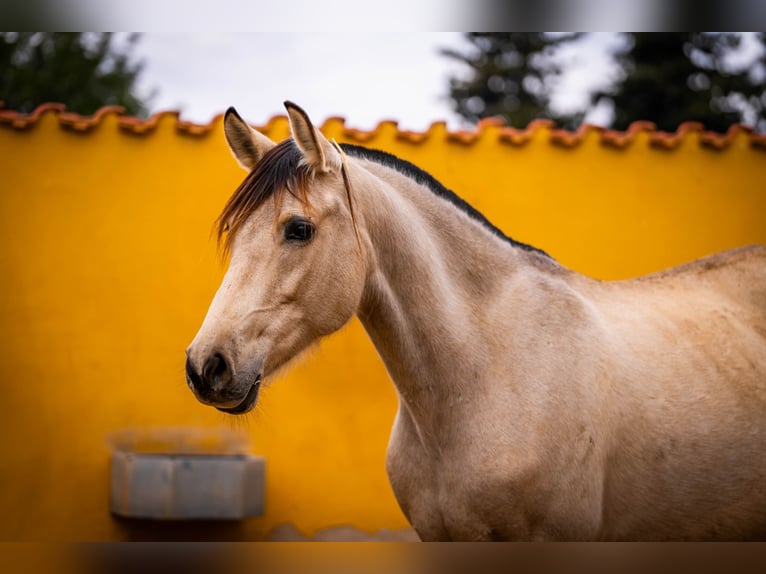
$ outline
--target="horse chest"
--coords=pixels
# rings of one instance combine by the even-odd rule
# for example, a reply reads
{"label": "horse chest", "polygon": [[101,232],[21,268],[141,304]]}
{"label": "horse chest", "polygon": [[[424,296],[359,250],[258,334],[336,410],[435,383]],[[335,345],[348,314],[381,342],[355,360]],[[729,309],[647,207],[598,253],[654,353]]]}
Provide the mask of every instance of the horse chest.
{"label": "horse chest", "polygon": [[386,458],[386,468],[392,488],[400,507],[408,520],[413,526],[423,540],[443,539],[447,538],[443,522],[440,477],[439,471],[434,463],[432,455],[422,443],[409,417],[400,410],[393,427]]}
{"label": "horse chest", "polygon": [[529,530],[524,512],[515,504],[508,504],[508,492],[491,485],[480,476],[474,475],[469,471],[470,465],[468,461],[449,460],[435,460],[423,455],[417,456],[415,448],[389,449],[387,469],[394,493],[405,515],[423,541],[467,540],[502,540],[512,538],[528,539],[535,536]]}
{"label": "horse chest", "polygon": [[408,453],[408,448],[395,448],[389,447],[387,462],[387,468],[389,479],[398,502],[404,514],[423,540],[445,540],[451,538],[447,515],[451,506],[460,495],[455,491],[449,494],[444,485],[444,481],[438,468],[424,457],[411,456],[415,453]]}
{"label": "horse chest", "polygon": [[494,537],[491,525],[500,519],[487,514],[486,506],[482,503],[494,495],[475,481],[480,478],[465,470],[471,468],[470,461],[454,452],[435,452],[424,445],[411,425],[399,417],[394,426],[387,455],[387,471],[392,488],[402,511],[423,540],[480,540]]}
{"label": "horse chest", "polygon": [[[549,472],[540,466],[538,459],[531,460],[516,451],[510,455],[500,442],[488,449],[465,448],[476,444],[480,438],[467,436],[459,445],[446,445],[437,450],[425,444],[411,420],[400,413],[394,425],[387,455],[387,470],[392,488],[402,511],[423,540],[529,540],[561,537],[573,539],[583,538],[582,531],[594,538],[598,528],[599,508],[590,492],[573,498],[566,495],[573,490],[573,485],[558,483],[563,472]],[[561,508],[561,512],[552,512],[550,507]],[[594,487],[597,491],[598,480],[593,480]]]}

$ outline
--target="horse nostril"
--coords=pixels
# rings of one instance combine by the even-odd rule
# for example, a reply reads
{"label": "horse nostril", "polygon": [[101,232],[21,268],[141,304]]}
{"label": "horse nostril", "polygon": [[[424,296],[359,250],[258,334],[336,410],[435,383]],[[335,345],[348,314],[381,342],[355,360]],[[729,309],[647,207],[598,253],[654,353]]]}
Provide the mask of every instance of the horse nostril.
{"label": "horse nostril", "polygon": [[225,358],[219,353],[214,353],[206,362],[203,368],[202,378],[209,387],[214,390],[219,391],[228,386],[232,378],[229,366]]}
{"label": "horse nostril", "polygon": [[193,387],[200,390],[203,383],[202,379],[196,370],[193,366],[189,358],[187,356],[186,365],[186,372],[187,378]]}

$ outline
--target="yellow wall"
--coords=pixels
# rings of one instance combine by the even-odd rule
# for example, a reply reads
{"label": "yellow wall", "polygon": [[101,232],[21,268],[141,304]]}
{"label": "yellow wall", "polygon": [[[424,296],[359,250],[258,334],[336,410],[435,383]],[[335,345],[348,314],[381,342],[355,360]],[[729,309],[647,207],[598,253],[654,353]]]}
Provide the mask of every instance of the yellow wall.
{"label": "yellow wall", "polygon": [[[219,116],[208,129],[179,123],[172,114],[163,114],[148,123],[136,123],[109,112],[89,122],[50,109],[33,120],[0,118],[0,432],[0,540],[119,540],[152,536],[251,539],[266,536],[274,526],[290,522],[306,533],[342,523],[370,531],[408,526],[394,500],[384,470],[385,448],[396,405],[395,393],[374,350],[357,321],[326,341],[308,361],[265,391],[255,413],[235,421],[197,402],[184,384],[184,349],[198,328],[223,272],[210,233],[213,220],[243,176],[224,144]],[[500,140],[518,136],[487,124],[473,143],[436,125],[425,135],[399,133],[393,123],[383,123],[371,134],[358,133],[332,118],[323,127],[329,137],[388,150],[421,166],[474,205],[514,238],[543,248],[565,265],[601,279],[624,278],[656,270],[726,248],[766,240],[766,153],[761,139],[739,132],[722,141],[725,149],[715,150],[694,130],[677,140],[675,149],[659,149],[672,140],[641,130],[624,149],[604,144],[605,135],[591,129],[577,145],[555,144],[548,126],[533,130],[528,142],[515,145]],[[189,426],[242,428],[252,439],[252,451],[267,458],[266,515],[239,523],[205,528],[150,526],[112,519],[108,510],[108,432],[127,427]],[[287,136],[285,119],[277,117],[262,129],[275,140]]]}

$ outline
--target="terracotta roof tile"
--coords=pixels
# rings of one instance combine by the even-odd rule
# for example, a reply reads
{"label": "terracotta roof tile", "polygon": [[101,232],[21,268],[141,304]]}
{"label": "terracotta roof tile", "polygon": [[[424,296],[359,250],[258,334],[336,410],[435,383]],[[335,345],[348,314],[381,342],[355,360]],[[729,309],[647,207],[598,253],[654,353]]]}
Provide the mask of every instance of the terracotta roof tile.
{"label": "terracotta roof tile", "polygon": [[98,126],[104,117],[110,114],[118,116],[122,116],[125,112],[125,108],[121,106],[114,105],[110,106],[105,106],[101,108],[92,116],[82,116],[75,113],[63,111],[60,112],[58,118],[61,126],[76,131],[88,131]]}
{"label": "terracotta roof tile", "polygon": [[637,134],[644,132],[655,133],[656,127],[654,123],[647,121],[637,121],[630,124],[627,130],[623,132],[611,130],[605,130],[601,135],[601,143],[606,146],[623,149],[629,146],[634,140]]}
{"label": "terracotta roof tile", "polygon": [[[698,122],[685,122],[679,125],[675,133],[671,133],[659,131],[653,131],[650,135],[650,145],[657,148],[664,149],[675,149],[685,140],[688,134],[702,134],[704,128],[702,124]],[[699,142],[699,137],[696,138]]]}
{"label": "terracotta roof tile", "polygon": [[713,132],[708,132],[702,131],[700,134],[700,143],[705,146],[715,149],[724,149],[730,146],[733,139],[737,134],[742,133],[751,136],[752,134],[752,129],[747,126],[737,124],[729,127],[726,134],[720,134]]}
{"label": "terracotta roof tile", "polygon": [[64,104],[54,103],[48,103],[38,106],[31,114],[23,114],[10,110],[0,109],[0,124],[4,124],[9,125],[13,128],[22,130],[32,126],[37,122],[42,115],[48,112],[54,112],[60,114],[65,112],[66,108]]}
{"label": "terracotta roof tile", "polygon": [[[615,131],[583,123],[575,132],[555,128],[553,121],[545,119],[533,120],[524,130],[508,126],[499,118],[487,118],[480,121],[474,129],[448,131],[445,122],[433,122],[425,132],[400,130],[396,121],[390,120],[381,121],[374,129],[366,131],[345,126],[345,118],[332,117],[325,120],[325,127],[333,123],[341,123],[343,138],[364,144],[371,141],[385,131],[393,131],[396,140],[418,145],[436,137],[461,145],[470,146],[489,133],[503,143],[514,146],[526,145],[540,131],[548,132],[548,142],[566,148],[576,147],[592,133],[596,135],[602,145],[623,150],[632,145],[641,134],[647,134],[648,144],[655,149],[672,150],[689,139],[709,150],[726,150],[737,136],[747,137],[752,148],[766,151],[766,134],[753,133],[751,128],[741,125],[732,125],[725,134],[706,131],[699,122],[684,122],[672,133],[658,131],[652,122],[644,121],[633,122],[626,131]],[[0,100],[0,125],[22,131],[34,126],[44,114],[55,114],[62,128],[78,132],[89,132],[100,124],[109,115],[116,115],[120,131],[136,135],[146,135],[154,131],[163,117],[171,118],[178,134],[195,137],[203,137],[210,133],[224,115],[218,113],[207,124],[199,124],[181,119],[179,111],[161,111],[146,119],[127,116],[122,106],[105,106],[89,117],[66,111],[66,107],[59,103],[44,103],[27,115],[5,108]],[[274,116],[264,125],[255,127],[267,135],[280,123],[285,121],[284,116]]]}
{"label": "terracotta roof tile", "polygon": [[150,133],[155,130],[160,121],[164,117],[170,117],[176,120],[176,127],[178,123],[180,112],[168,110],[159,112],[154,114],[149,118],[144,120],[131,116],[121,117],[119,120],[119,126],[122,131],[138,135]]}
{"label": "terracotta roof tile", "polygon": [[556,126],[552,120],[544,119],[536,119],[528,124],[527,128],[523,129],[519,129],[508,126],[500,129],[499,140],[502,142],[518,146],[524,145],[529,142],[537,131],[542,129],[551,130]]}
{"label": "terracotta roof tile", "polygon": [[424,143],[428,138],[431,130],[423,132],[417,132],[405,130],[399,130],[396,136],[398,140],[405,141],[413,144],[417,144]]}
{"label": "terracotta roof tile", "polygon": [[766,134],[750,134],[750,146],[761,150],[766,151]]}
{"label": "terracotta roof tile", "polygon": [[587,124],[581,124],[576,132],[560,129],[551,129],[550,139],[552,143],[565,147],[573,147],[579,145],[586,137],[589,132],[595,132],[599,134],[603,134],[604,128],[598,126]]}
{"label": "terracotta roof tile", "polygon": [[345,126],[345,119],[341,117],[334,117],[330,120],[343,124],[343,128],[342,132],[345,138],[361,143],[368,143],[373,139],[384,129],[392,129],[397,133],[401,133],[398,128],[398,122],[391,120],[383,120],[372,130],[366,131],[353,128],[349,128]]}

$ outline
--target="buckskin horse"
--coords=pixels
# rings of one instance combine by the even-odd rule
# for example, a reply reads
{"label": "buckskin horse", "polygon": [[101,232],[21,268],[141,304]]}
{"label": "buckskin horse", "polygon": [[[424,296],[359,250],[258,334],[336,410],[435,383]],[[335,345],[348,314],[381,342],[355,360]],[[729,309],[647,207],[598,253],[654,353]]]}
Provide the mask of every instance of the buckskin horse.
{"label": "buckskin horse", "polygon": [[292,137],[277,144],[250,127],[231,107],[224,118],[224,133],[234,156],[249,173],[229,200],[216,224],[230,264],[200,329],[187,351],[187,382],[200,402],[237,415],[251,410],[268,378],[317,340],[336,331],[357,314],[380,355],[397,390],[399,402],[387,452],[386,470],[401,509],[423,540],[579,540],[766,539],[766,246],[743,247],[633,280],[602,282],[566,269],[542,251],[509,238],[482,215],[424,171],[387,153],[328,141],[299,106],[285,102]]}

